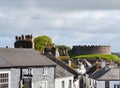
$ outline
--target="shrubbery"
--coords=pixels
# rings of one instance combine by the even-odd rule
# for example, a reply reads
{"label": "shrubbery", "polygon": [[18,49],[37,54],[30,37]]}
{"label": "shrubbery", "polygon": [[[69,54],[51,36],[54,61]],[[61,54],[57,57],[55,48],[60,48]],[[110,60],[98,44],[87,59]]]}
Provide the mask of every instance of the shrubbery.
{"label": "shrubbery", "polygon": [[109,60],[110,62],[110,60],[118,62],[120,62],[120,58],[118,56],[111,54],[91,54],[87,55],[82,55],[74,56],[71,58],[76,59],[95,59],[100,58],[105,60]]}

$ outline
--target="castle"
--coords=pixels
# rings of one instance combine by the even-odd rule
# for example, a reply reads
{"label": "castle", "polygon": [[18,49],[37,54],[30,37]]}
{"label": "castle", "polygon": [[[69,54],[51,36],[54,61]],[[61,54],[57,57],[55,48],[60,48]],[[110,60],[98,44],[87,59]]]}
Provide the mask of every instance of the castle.
{"label": "castle", "polygon": [[87,54],[85,55],[90,54],[111,54],[111,46],[103,45],[98,45],[100,46],[94,45],[82,45],[84,46],[80,45],[78,46],[73,46],[72,50],[69,52],[75,55],[83,55]]}

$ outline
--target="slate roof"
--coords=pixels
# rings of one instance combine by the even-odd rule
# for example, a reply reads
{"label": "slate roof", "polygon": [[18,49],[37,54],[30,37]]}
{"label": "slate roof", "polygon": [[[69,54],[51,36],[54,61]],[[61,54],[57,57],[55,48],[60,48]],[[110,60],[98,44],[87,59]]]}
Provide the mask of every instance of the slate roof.
{"label": "slate roof", "polygon": [[120,80],[120,68],[104,68],[102,69],[98,72],[95,74],[90,76],[90,78],[91,78],[101,81],[109,80],[114,81]]}
{"label": "slate roof", "polygon": [[20,67],[35,66],[55,66],[56,64],[50,60],[45,58],[47,58],[47,57],[42,55],[34,50],[32,49],[27,49],[13,48],[0,48],[0,68],[9,67]]}
{"label": "slate roof", "polygon": [[66,77],[73,76],[73,74],[68,71],[66,71],[68,70],[61,67],[61,66],[57,64],[55,71],[56,72],[55,75],[56,78]]}
{"label": "slate roof", "polygon": [[[80,74],[66,64],[62,61],[56,58],[55,57],[55,56],[49,53],[44,54],[50,59],[57,64],[56,69],[56,76],[57,78],[71,76],[75,76],[75,78]],[[66,69],[66,70],[65,71],[65,69]]]}

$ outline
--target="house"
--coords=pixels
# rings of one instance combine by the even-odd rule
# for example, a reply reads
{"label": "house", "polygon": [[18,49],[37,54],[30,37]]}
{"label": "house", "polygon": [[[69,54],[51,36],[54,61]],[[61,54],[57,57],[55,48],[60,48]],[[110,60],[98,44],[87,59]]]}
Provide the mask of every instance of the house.
{"label": "house", "polygon": [[[56,57],[59,56],[59,53],[58,53],[56,48],[53,46],[50,48],[45,48],[44,51],[45,55],[49,58],[47,58],[44,60],[48,59],[54,63],[56,63],[55,72],[54,77],[55,75],[54,80],[55,88],[73,88],[74,84],[73,83],[74,79],[75,79],[78,77],[79,73],[78,73],[71,68],[67,65],[61,61],[59,59],[58,61]],[[31,47],[35,44],[32,44],[32,36],[30,35],[23,36],[23,35],[21,36],[16,36],[16,42],[14,44],[16,49],[17,48],[25,48],[29,49],[27,48],[33,48]],[[77,85],[78,87],[76,88],[79,88],[79,85]],[[51,52],[51,54],[48,53]],[[76,81],[78,82],[79,82],[79,81]],[[42,63],[42,60],[41,61]],[[80,79],[77,79],[78,80]],[[39,86],[39,83],[38,84]]]}
{"label": "house", "polygon": [[89,88],[119,88],[120,86],[120,68],[119,67],[111,68],[105,68],[107,67],[100,69],[96,70],[96,72],[92,74],[87,77],[86,78],[86,87]]}
{"label": "house", "polygon": [[[80,84],[78,83],[80,83],[80,79],[78,79],[78,78],[80,74],[70,67],[68,66],[70,65],[68,65],[62,61],[58,59],[53,55],[50,53],[45,53],[46,56],[51,60],[56,63],[57,67],[56,65],[55,74],[55,88],[80,88]],[[77,87],[74,87],[75,86]]]}
{"label": "house", "polygon": [[0,48],[0,88],[54,88],[55,85],[54,81],[55,77],[55,70],[56,64],[50,60],[45,56],[41,55],[40,53],[35,51],[32,49],[8,48]]}
{"label": "house", "polygon": [[66,70],[68,69],[63,68],[59,65],[57,64],[55,71],[55,88],[73,88],[73,85],[74,75],[68,71]]}

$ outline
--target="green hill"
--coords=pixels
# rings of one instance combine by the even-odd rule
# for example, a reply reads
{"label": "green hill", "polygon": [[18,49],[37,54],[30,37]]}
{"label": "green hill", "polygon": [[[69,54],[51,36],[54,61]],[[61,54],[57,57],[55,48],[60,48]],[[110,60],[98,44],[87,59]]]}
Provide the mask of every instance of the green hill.
{"label": "green hill", "polygon": [[118,56],[111,54],[90,54],[88,55],[82,55],[72,56],[73,59],[95,59],[100,58],[106,60],[110,60],[108,61],[112,60],[116,62],[120,62],[120,58]]}

